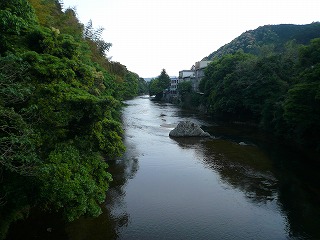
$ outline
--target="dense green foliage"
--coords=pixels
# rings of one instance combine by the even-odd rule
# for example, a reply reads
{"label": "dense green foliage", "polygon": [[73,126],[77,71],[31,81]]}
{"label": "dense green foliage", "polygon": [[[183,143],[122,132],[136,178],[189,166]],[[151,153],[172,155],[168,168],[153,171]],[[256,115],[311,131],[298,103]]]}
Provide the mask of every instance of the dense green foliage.
{"label": "dense green foliage", "polygon": [[146,82],[142,79],[136,74],[128,71],[126,75],[125,76],[123,84],[122,84],[124,96],[126,98],[131,98],[135,96],[143,94],[147,92],[146,89]]}
{"label": "dense green foliage", "polygon": [[139,78],[138,86],[139,90],[138,88],[138,93],[139,95],[148,94],[148,84],[143,78]]}
{"label": "dense green foliage", "polygon": [[0,2],[0,173],[0,239],[3,237],[10,223],[28,213],[30,207],[39,207],[44,210],[61,212],[67,220],[73,220],[82,215],[98,215],[100,211],[99,204],[104,200],[108,185],[112,178],[107,171],[108,166],[107,161],[120,155],[124,149],[120,119],[121,100],[146,91],[146,83],[136,74],[129,71],[119,63],[110,62],[106,57],[106,51],[112,46],[101,39],[101,29],[94,30],[90,24],[85,27],[79,22],[73,10],[63,11],[58,0],[7,0]]}
{"label": "dense green foliage", "polygon": [[170,86],[170,78],[168,74],[167,74],[165,69],[163,69],[160,74],[157,78],[153,79],[149,82],[149,95],[159,95],[160,99],[162,96],[162,92]]}
{"label": "dense green foliage", "polygon": [[199,93],[193,91],[191,81],[183,81],[178,83],[177,90],[179,94],[179,97],[177,102],[179,105],[182,108],[195,109],[195,111],[200,104],[201,96]]}
{"label": "dense green foliage", "polygon": [[184,95],[187,93],[191,93],[192,91],[192,85],[190,81],[182,81],[184,82],[180,82],[177,87],[177,92],[178,90],[179,94],[183,96]]}
{"label": "dense green foliage", "polygon": [[223,46],[216,51],[210,54],[205,59],[212,60],[221,57],[227,54],[234,54],[239,50],[256,55],[263,54],[266,48],[271,49],[277,53],[281,53],[284,49],[287,42],[295,38],[296,44],[308,44],[309,41],[314,38],[320,38],[320,22],[315,22],[310,24],[304,25],[283,24],[277,25],[270,25],[262,26],[254,30],[247,31],[236,38],[229,43]]}
{"label": "dense green foliage", "polygon": [[315,150],[320,151],[320,71],[320,38],[311,41],[310,45],[302,46],[298,45],[293,42],[288,42],[285,47],[282,53],[273,52],[269,50],[267,54],[257,56],[239,51],[233,54],[227,54],[220,58],[213,61],[206,69],[206,75],[200,84],[200,89],[204,94],[201,101],[212,116],[231,121],[241,121],[248,122],[259,125],[263,129],[271,131],[278,135],[298,144]]}

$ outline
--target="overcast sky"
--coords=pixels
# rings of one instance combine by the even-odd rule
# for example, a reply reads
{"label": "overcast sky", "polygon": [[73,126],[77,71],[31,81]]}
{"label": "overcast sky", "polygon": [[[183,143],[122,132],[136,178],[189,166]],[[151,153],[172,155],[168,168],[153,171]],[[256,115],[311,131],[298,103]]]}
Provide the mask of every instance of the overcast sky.
{"label": "overcast sky", "polygon": [[91,19],[95,28],[101,27],[105,28],[103,36],[104,40],[113,44],[108,54],[113,60],[126,65],[129,70],[136,73],[141,77],[146,78],[159,76],[163,67],[170,76],[177,76],[180,70],[190,69],[194,63],[231,41],[245,31],[254,29],[262,25],[287,23],[298,24],[307,24],[313,22],[320,21],[320,0],[88,0],[63,0],[65,7],[75,7],[80,21],[85,24]]}

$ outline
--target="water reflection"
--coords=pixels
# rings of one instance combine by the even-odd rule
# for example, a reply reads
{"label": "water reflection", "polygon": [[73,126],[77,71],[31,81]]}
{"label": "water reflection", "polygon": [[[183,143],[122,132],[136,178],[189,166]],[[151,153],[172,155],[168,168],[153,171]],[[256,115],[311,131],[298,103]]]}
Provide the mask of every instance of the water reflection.
{"label": "water reflection", "polygon": [[203,155],[202,162],[206,168],[209,168],[218,173],[222,182],[223,182],[228,186],[238,189],[244,193],[247,198],[254,202],[267,204],[268,201],[274,201],[277,197],[278,182],[272,172],[272,165],[270,161],[264,153],[260,149],[255,146],[247,145],[241,145],[233,142],[220,139],[214,139],[206,140],[194,138],[195,139],[175,139],[182,148],[194,148]]}
{"label": "water reflection", "polygon": [[[319,167],[303,163],[304,156],[275,142],[269,141],[269,137],[252,129],[236,126],[219,125],[193,112],[181,110],[169,104],[152,103],[147,99],[136,99],[129,102],[123,113],[126,153],[122,158],[109,164],[114,179],[108,192],[102,215],[96,219],[84,218],[66,225],[61,223],[54,225],[46,218],[38,218],[38,222],[14,229],[24,233],[10,239],[68,239],[72,240],[107,239],[240,239],[320,239],[320,184],[318,171]],[[172,139],[167,136],[169,132],[180,120],[190,120],[203,126],[205,130],[216,136],[216,139],[206,139],[190,138]],[[34,229],[38,229],[40,220],[45,233],[29,234]],[[53,231],[49,233],[45,229],[52,225]]]}
{"label": "water reflection", "polygon": [[[235,239],[239,238],[256,239],[320,239],[320,232],[318,228],[320,219],[320,211],[319,176],[314,169],[309,169],[299,163],[303,162],[303,157],[279,144],[271,137],[254,129],[241,126],[219,125],[210,121],[205,117],[189,111],[183,111],[167,104],[145,103],[139,102],[136,108],[127,109],[127,115],[129,127],[132,141],[137,143],[142,152],[142,144],[155,159],[158,169],[150,175],[163,171],[167,173],[166,178],[170,183],[170,187],[161,186],[168,195],[162,196],[162,192],[157,193],[157,202],[168,202],[174,218],[167,217],[164,211],[156,220],[154,214],[149,215],[146,209],[155,207],[154,203],[148,198],[151,203],[143,208],[144,213],[139,212],[141,228],[135,225],[135,219],[128,228],[122,228],[120,237],[130,240],[130,236],[137,236],[146,239],[158,231],[157,239],[175,239],[179,238],[190,239],[194,238],[201,239]],[[203,129],[220,138],[216,139],[199,139],[195,138],[168,140],[168,133],[163,128],[171,128],[181,120],[190,120],[205,127]],[[228,193],[222,192],[213,182],[203,185],[207,178],[213,180],[211,176],[191,164],[194,159],[218,176],[221,185]],[[139,176],[142,180],[136,180],[127,190],[142,192],[138,188],[142,181],[151,181],[143,178],[147,171],[154,171],[154,169],[143,169]],[[252,205],[240,202],[240,206],[244,209],[237,209],[233,201],[239,201],[239,191]],[[147,142],[148,138],[157,143],[158,148],[167,150],[161,153]],[[177,238],[172,237],[170,227],[165,226],[166,220],[179,234]],[[184,199],[174,204],[176,200],[174,196],[178,191]],[[177,144],[182,151],[175,150],[172,145],[172,141]],[[242,224],[235,217],[239,211],[240,220],[246,224]],[[188,195],[188,188],[197,196]],[[127,201],[136,201],[132,197],[128,196]],[[156,165],[148,159],[147,165]],[[155,205],[159,208],[165,210],[167,206],[161,206]],[[221,208],[222,214],[218,209],[211,206],[215,205]],[[183,232],[184,228],[190,228],[190,232]],[[170,170],[177,171],[171,177]],[[195,174],[204,174],[203,179]],[[180,174],[189,178],[180,179]],[[315,176],[311,179],[305,178],[310,175]],[[151,185],[148,189],[154,195]],[[174,160],[181,159],[181,164]],[[156,228],[157,223],[162,229]],[[146,197],[141,195],[141,201]],[[178,184],[181,180],[185,184]],[[238,144],[242,142],[249,144]],[[230,197],[221,196],[225,194]],[[188,219],[192,216],[194,220]],[[133,204],[133,208],[138,207]]]}
{"label": "water reflection", "polygon": [[[211,139],[207,140],[194,138],[195,139],[174,139],[182,149],[195,149],[201,157],[204,166],[214,171],[219,173],[220,180],[228,187],[240,190],[252,202],[259,205],[273,205],[281,211],[287,220],[287,238],[294,239],[320,239],[320,233],[319,229],[320,223],[320,181],[318,170],[319,169],[315,163],[308,163],[308,159],[300,152],[289,148],[276,142],[274,144],[256,141],[260,146],[239,144],[239,135],[234,135],[233,139],[238,141],[231,141],[232,136],[229,131],[223,133],[223,138],[227,138],[230,140],[220,139]],[[250,138],[246,137],[252,141],[258,140],[251,137]],[[246,134],[242,133],[241,138],[243,139]]]}
{"label": "water reflection", "polygon": [[319,228],[320,224],[320,179],[319,170],[320,166],[313,163],[309,163],[307,157],[294,149],[288,149],[291,151],[284,151],[284,149],[279,149],[279,146],[273,146],[273,148],[268,147],[268,152],[272,155],[275,160],[276,175],[279,182],[279,202],[281,205],[282,210],[290,223],[289,236],[299,239],[320,239],[320,232]]}

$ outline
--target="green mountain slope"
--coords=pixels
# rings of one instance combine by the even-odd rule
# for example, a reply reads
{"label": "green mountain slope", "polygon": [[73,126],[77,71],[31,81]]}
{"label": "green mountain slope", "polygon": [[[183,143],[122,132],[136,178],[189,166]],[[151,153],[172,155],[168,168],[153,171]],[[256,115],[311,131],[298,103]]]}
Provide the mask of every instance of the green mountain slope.
{"label": "green mountain slope", "polygon": [[216,51],[205,57],[209,60],[223,56],[223,55],[235,53],[237,51],[242,49],[246,53],[259,54],[261,51],[261,47],[267,45],[272,46],[274,51],[281,52],[285,43],[291,40],[295,40],[299,44],[308,44],[311,39],[320,37],[320,22],[315,22],[310,24],[304,25],[285,24],[275,25],[268,25],[262,26],[254,30],[247,31],[242,34],[238,37],[233,40],[229,43],[221,47]]}

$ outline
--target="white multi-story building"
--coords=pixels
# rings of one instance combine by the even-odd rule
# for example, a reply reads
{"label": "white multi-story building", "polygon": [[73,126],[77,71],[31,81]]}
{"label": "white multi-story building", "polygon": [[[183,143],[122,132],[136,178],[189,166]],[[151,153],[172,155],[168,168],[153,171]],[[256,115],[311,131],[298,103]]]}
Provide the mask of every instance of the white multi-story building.
{"label": "white multi-story building", "polygon": [[171,77],[170,88],[166,92],[172,95],[176,95],[177,93],[178,84],[182,82],[190,81],[191,82],[193,91],[197,92],[199,91],[198,87],[201,80],[204,76],[204,71],[205,69],[211,61],[200,61],[196,63],[192,66],[191,70],[183,70],[179,71],[179,77]]}
{"label": "white multi-story building", "polygon": [[180,80],[176,77],[172,77],[171,79],[170,88],[170,93],[175,95],[176,93],[177,95],[177,88],[179,81]]}
{"label": "white multi-story building", "polygon": [[201,80],[204,76],[205,75],[204,71],[205,69],[211,61],[198,61],[200,62],[196,62],[194,66],[192,66],[191,70],[185,70],[179,71],[179,82],[189,81],[191,82],[193,91],[198,92],[199,90],[199,84]]}
{"label": "white multi-story building", "polygon": [[192,79],[193,77],[194,79],[194,70],[181,70],[183,71],[179,71],[179,81],[188,81]]}

